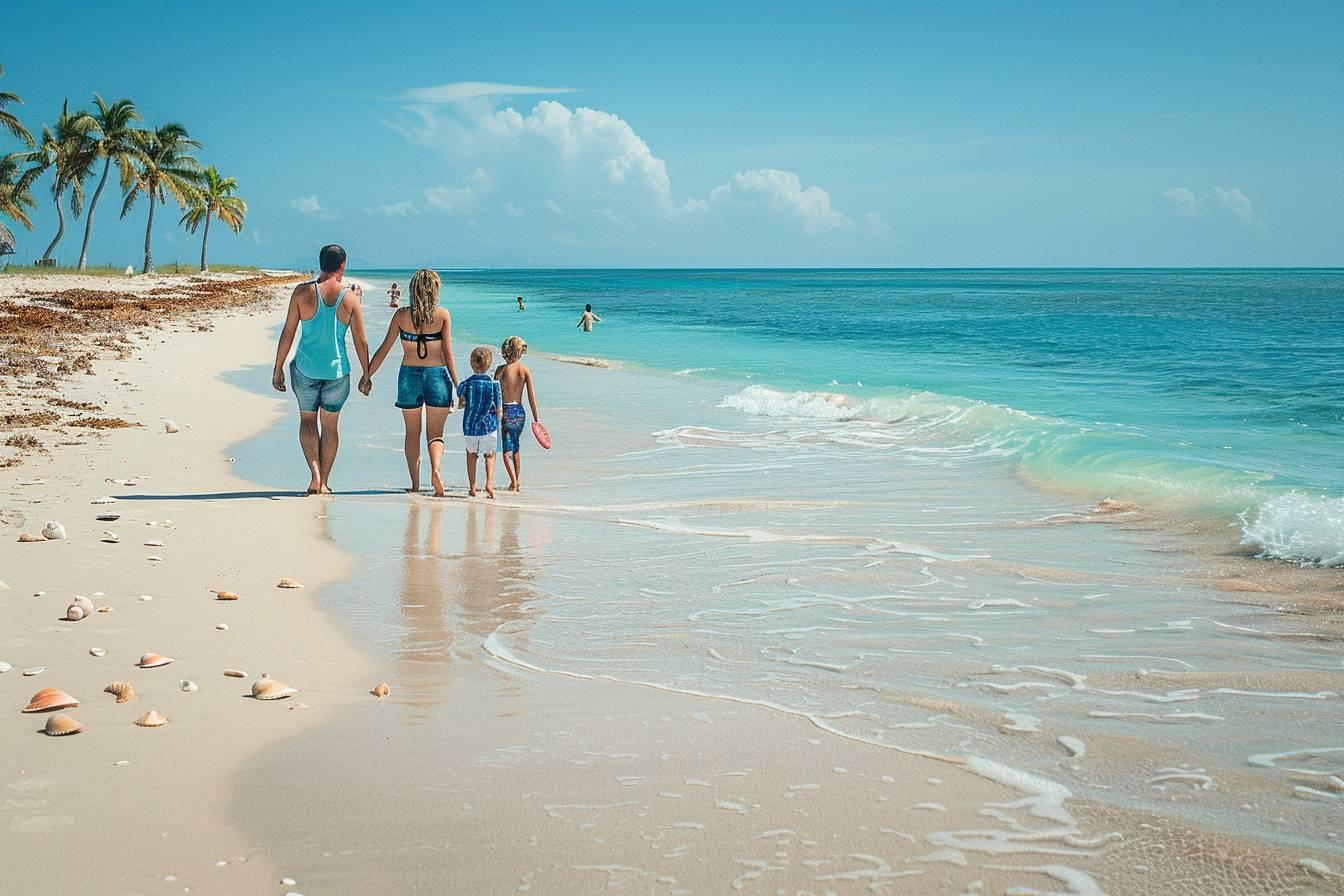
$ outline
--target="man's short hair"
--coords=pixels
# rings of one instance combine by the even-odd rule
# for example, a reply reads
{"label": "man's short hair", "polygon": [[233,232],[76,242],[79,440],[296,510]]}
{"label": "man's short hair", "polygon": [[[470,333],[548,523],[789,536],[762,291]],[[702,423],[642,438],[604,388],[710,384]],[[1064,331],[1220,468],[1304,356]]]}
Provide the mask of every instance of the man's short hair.
{"label": "man's short hair", "polygon": [[323,273],[333,273],[339,270],[346,261],[347,255],[345,251],[339,244],[328,244],[321,249],[319,255],[319,267]]}

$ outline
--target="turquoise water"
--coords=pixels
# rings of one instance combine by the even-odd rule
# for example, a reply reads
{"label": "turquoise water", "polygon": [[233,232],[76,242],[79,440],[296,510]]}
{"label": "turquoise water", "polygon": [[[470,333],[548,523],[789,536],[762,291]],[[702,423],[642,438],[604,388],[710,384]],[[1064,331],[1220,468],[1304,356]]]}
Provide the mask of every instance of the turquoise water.
{"label": "turquoise water", "polygon": [[[668,374],[727,382],[723,405],[751,416],[852,424],[865,443],[887,436],[891,451],[907,450],[913,435],[973,454],[1008,458],[1018,474],[1039,486],[1095,499],[1113,497],[1240,524],[1244,540],[1269,557],[1313,564],[1344,564],[1344,402],[1344,270],[1293,270],[595,271],[445,271],[444,303],[453,311],[457,337],[496,344],[515,331],[528,339],[534,353],[607,359]],[[604,319],[590,335],[575,327],[585,302]],[[360,275],[406,283],[411,271],[373,271]],[[517,295],[525,296],[526,314],[516,312]]]}

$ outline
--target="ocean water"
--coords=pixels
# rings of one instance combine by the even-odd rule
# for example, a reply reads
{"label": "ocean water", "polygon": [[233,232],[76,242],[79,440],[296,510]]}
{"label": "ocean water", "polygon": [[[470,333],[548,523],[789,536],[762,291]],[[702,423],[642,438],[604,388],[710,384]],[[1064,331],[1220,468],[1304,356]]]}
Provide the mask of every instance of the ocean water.
{"label": "ocean water", "polygon": [[[813,420],[880,450],[895,452],[932,445],[1007,458],[1015,472],[1039,485],[1095,500],[1111,497],[1240,524],[1246,541],[1271,558],[1315,564],[1344,564],[1344,270],[680,271],[445,271],[444,303],[454,311],[458,337],[497,345],[505,333],[531,334],[534,352],[601,358],[677,375],[730,383],[723,402],[745,414],[781,420]],[[584,303],[592,303],[605,321],[590,335],[575,327]],[[377,271],[369,276],[406,283],[411,271]],[[515,310],[518,294],[528,303],[525,315]]]}
{"label": "ocean water", "polygon": [[[1269,843],[1344,863],[1340,807],[1344,805],[1344,664],[1338,642],[1299,619],[1213,586],[1202,551],[1222,552],[1245,538],[1273,565],[1335,563],[1341,551],[1340,405],[1329,390],[1341,379],[1341,272],[476,272],[443,272],[461,372],[469,346],[524,335],[554,450],[525,445],[525,495],[471,503],[386,494],[404,483],[401,419],[391,406],[395,374],[379,373],[371,400],[355,397],[344,415],[336,487],[347,495],[321,505],[333,539],[358,558],[355,578],[321,595],[360,644],[386,662],[397,693],[419,724],[433,725],[456,664],[484,656],[504,670],[598,679],[771,706],[840,736],[1019,774],[1035,788]],[[943,845],[984,856],[1034,852],[1053,863],[1104,853],[1114,831],[1039,819],[1007,832],[947,831]],[[232,451],[248,479],[277,487],[305,482],[290,421]],[[411,272],[360,272],[374,340],[387,325],[386,284]],[[1163,514],[1090,513],[1102,497],[1136,501]],[[461,495],[460,449],[450,440],[445,469],[453,494]],[[592,335],[575,328],[585,301],[604,318]],[[1337,588],[1337,570],[1302,570]],[[265,391],[265,370],[240,377]],[[608,368],[553,360],[603,359]]]}

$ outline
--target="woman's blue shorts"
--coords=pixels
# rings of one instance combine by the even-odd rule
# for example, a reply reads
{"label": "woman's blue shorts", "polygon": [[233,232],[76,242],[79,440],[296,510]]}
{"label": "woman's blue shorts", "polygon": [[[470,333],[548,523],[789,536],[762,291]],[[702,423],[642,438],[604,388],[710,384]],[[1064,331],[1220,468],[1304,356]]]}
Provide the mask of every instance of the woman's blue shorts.
{"label": "woman's blue shorts", "polygon": [[437,408],[451,408],[453,403],[453,386],[446,366],[423,367],[403,365],[399,371],[396,407],[403,409],[415,409],[425,406]]}

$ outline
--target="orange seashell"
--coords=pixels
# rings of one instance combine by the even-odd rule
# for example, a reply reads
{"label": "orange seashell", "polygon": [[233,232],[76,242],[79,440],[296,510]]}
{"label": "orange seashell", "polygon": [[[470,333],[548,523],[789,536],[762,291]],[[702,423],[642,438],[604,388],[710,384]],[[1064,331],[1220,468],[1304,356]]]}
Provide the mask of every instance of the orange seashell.
{"label": "orange seashell", "polygon": [[17,540],[20,543],[40,543],[48,540],[39,535],[34,535],[27,532],[21,532]]}
{"label": "orange seashell", "polygon": [[43,732],[50,736],[62,736],[76,734],[83,730],[84,726],[70,716],[63,714],[57,714],[48,718]]}
{"label": "orange seashell", "polygon": [[226,677],[237,678],[247,678],[247,673],[243,671],[230,669],[223,672]]}
{"label": "orange seashell", "polygon": [[227,601],[235,601],[240,598],[240,594],[225,590],[216,590],[212,592],[216,595],[216,600]]}
{"label": "orange seashell", "polygon": [[133,687],[131,683],[126,681],[118,681],[108,685],[103,691],[116,696],[116,703],[121,704],[130,701],[135,695]]}
{"label": "orange seashell", "polygon": [[390,692],[389,686],[385,683],[380,683],[372,689],[371,693],[375,696],[381,699],[387,697]]}
{"label": "orange seashell", "polygon": [[297,694],[298,690],[269,678],[264,672],[262,676],[252,687],[252,694],[255,699],[262,700],[273,700],[286,698]]}
{"label": "orange seashell", "polygon": [[79,706],[79,701],[70,695],[56,688],[44,688],[34,694],[28,706],[21,711],[26,713],[43,712]]}
{"label": "orange seashell", "polygon": [[139,718],[135,720],[135,724],[142,727],[160,727],[167,724],[168,719],[155,711],[151,710],[145,713]]}
{"label": "orange seashell", "polygon": [[137,665],[142,668],[154,668],[167,665],[175,661],[171,658],[154,653],[147,653],[141,657]]}

